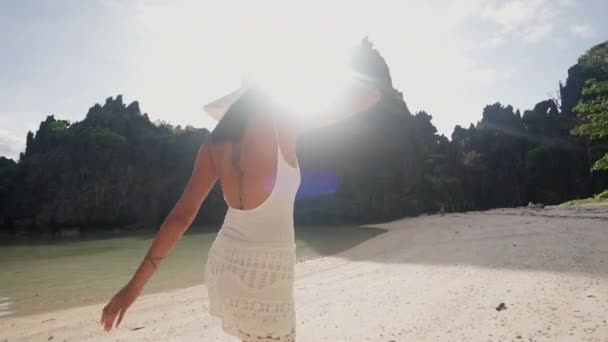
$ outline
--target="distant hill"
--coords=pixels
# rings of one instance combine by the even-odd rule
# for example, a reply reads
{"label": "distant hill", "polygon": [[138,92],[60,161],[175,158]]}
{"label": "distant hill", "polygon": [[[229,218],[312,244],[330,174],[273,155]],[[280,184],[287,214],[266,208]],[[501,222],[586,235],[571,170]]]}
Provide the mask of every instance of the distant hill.
{"label": "distant hill", "polygon": [[[533,108],[523,112],[499,103],[486,106],[478,123],[467,128],[457,126],[450,139],[438,134],[431,121],[432,116],[424,111],[412,114],[399,91],[393,88],[389,67],[370,41],[363,40],[350,61],[354,68],[376,77],[388,93],[376,107],[340,123],[309,134],[299,142],[298,149],[304,179],[296,206],[296,220],[301,223],[370,223],[441,210],[460,211],[525,205],[530,201],[551,204],[575,198],[587,197],[608,187],[608,174],[602,171],[590,172],[590,165],[608,151],[606,138],[590,142],[584,137],[574,136],[569,133],[580,121],[573,109],[581,99],[585,81],[592,78],[608,80],[607,72],[598,63],[608,56],[605,43],[591,49],[568,71],[568,78],[561,88],[561,100],[543,99]],[[178,198],[190,175],[196,152],[210,133],[204,129],[174,127],[165,123],[152,123],[136,102],[126,105],[120,95],[91,108],[82,121],[73,123],[50,116],[40,124],[38,131],[27,135],[25,151],[18,162],[0,157],[0,219],[5,231],[35,233],[61,230],[66,227],[78,227],[84,233],[91,230],[134,225],[157,228]],[[226,208],[217,186],[202,207],[197,223],[221,223]]]}

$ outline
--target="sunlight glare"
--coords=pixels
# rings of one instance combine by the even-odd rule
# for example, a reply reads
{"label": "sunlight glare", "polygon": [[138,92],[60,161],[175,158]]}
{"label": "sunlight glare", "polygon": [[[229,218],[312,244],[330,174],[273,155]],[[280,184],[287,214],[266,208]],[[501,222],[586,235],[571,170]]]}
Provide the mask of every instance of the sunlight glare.
{"label": "sunlight glare", "polygon": [[349,41],[331,34],[330,28],[318,23],[314,30],[310,28],[310,23],[284,22],[279,32],[274,26],[263,28],[258,27],[254,41],[245,41],[250,37],[244,37],[240,45],[249,45],[248,53],[244,54],[241,64],[244,81],[257,84],[270,94],[277,101],[288,108],[292,114],[306,114],[307,117],[328,107],[344,88],[352,75],[346,63],[349,51],[354,47],[357,41]]}
{"label": "sunlight glare", "polygon": [[282,105],[289,109],[291,113],[309,115],[323,111],[336,99],[347,84],[349,74],[347,68],[343,65],[316,61],[308,56],[299,56],[306,60],[306,64],[278,66],[274,62],[263,65],[248,73],[251,81],[258,84],[276,100]]}

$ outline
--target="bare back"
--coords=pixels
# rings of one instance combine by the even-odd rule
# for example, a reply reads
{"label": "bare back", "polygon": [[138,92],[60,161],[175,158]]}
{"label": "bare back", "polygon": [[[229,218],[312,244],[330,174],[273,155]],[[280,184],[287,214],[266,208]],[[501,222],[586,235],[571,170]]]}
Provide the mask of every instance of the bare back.
{"label": "bare back", "polygon": [[219,178],[226,203],[229,207],[241,210],[251,210],[256,208],[266,201],[273,189],[277,174],[277,159],[283,157],[290,166],[297,167],[298,163],[295,150],[296,138],[286,125],[282,125],[269,114],[253,115],[240,141],[234,142],[226,142],[212,145],[211,152],[216,171]]}

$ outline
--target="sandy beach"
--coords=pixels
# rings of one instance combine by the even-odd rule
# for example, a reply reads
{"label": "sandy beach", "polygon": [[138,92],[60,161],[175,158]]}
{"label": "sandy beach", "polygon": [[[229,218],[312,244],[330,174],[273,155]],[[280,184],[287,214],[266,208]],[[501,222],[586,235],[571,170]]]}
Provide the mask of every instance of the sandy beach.
{"label": "sandy beach", "polygon": [[[577,206],[539,209],[506,209],[483,212],[411,218],[376,226],[388,231],[337,255],[297,263],[296,295],[298,341],[608,341],[608,206]],[[102,304],[0,320],[0,341],[237,341],[221,331],[219,321],[208,315],[205,285],[141,297],[130,309],[122,326],[108,334],[98,324]]]}

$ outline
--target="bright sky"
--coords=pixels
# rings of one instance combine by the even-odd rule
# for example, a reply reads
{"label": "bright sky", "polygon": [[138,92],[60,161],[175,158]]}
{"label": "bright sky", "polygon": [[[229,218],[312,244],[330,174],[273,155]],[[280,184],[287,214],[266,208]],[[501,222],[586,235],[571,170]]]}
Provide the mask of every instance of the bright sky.
{"label": "bright sky", "polygon": [[160,119],[175,124],[212,127],[214,123],[202,110],[203,105],[238,86],[244,65],[279,47],[286,51],[311,44],[333,55],[367,35],[387,60],[397,89],[401,90],[411,111],[427,110],[441,133],[449,136],[456,124],[467,126],[480,119],[483,106],[498,101],[523,109],[530,108],[558,88],[558,81],[565,79],[567,70],[586,49],[608,38],[608,2],[597,0],[534,0],[338,1],[308,0],[297,3],[286,1],[257,1],[67,0],[45,1],[0,1],[0,154],[15,158],[24,149],[26,132],[37,128],[40,121],[50,114],[74,121],[83,119],[88,108],[110,96],[123,94],[126,101],[138,100],[152,120]]}

